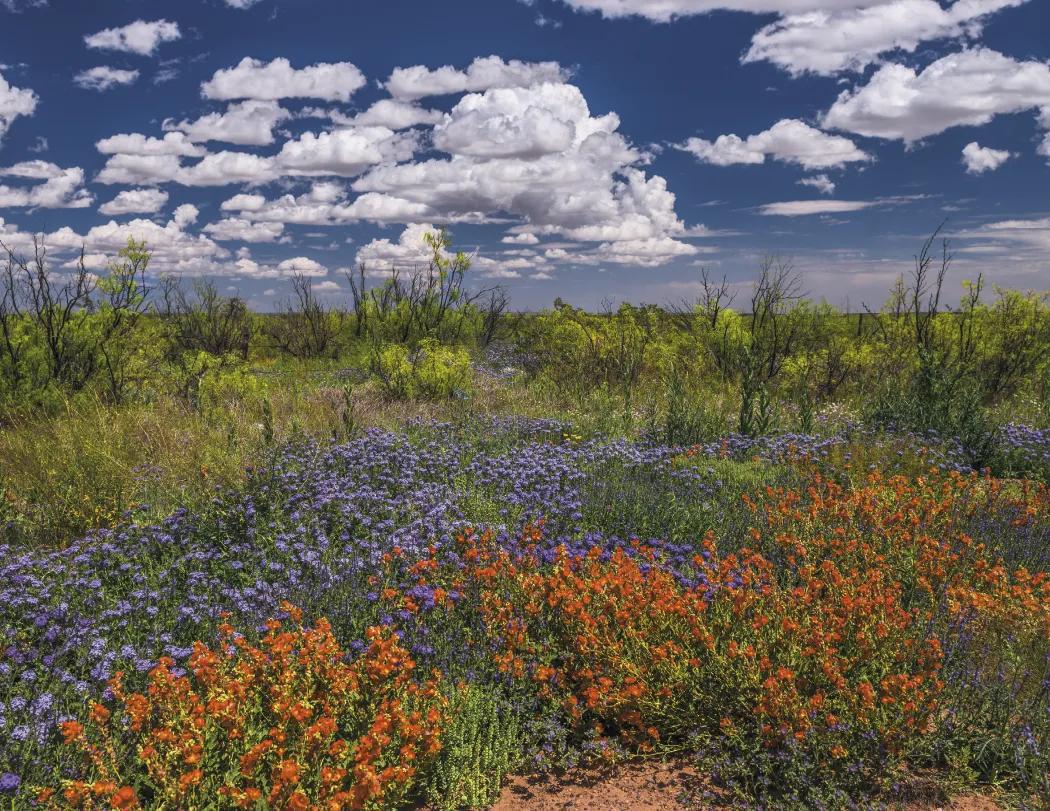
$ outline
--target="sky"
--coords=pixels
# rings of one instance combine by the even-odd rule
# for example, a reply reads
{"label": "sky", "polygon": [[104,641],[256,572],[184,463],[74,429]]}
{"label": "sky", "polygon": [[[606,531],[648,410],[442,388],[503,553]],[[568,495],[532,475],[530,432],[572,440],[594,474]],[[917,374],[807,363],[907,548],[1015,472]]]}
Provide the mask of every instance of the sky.
{"label": "sky", "polygon": [[363,263],[376,284],[394,267],[412,273],[428,255],[422,235],[442,226],[471,258],[470,286],[504,285],[517,309],[549,307],[556,297],[590,308],[625,300],[668,305],[695,297],[703,268],[744,291],[766,255],[791,261],[810,297],[853,309],[881,304],[898,273],[909,271],[923,240],[943,222],[954,253],[949,299],[980,272],[991,283],[1022,289],[1050,290],[1050,0],[384,0],[0,0],[0,241],[21,253],[40,235],[57,272],[68,272],[82,249],[89,269],[102,270],[131,236],[152,249],[151,273],[214,278],[221,289],[270,310],[288,297],[292,274],[307,274],[318,292],[333,304],[349,296],[344,272]]}

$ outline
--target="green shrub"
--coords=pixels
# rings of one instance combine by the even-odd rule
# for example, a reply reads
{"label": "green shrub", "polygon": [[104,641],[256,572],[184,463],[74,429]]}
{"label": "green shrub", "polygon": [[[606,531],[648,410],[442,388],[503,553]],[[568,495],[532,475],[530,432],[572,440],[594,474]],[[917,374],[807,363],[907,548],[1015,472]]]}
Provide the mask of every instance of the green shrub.
{"label": "green shrub", "polygon": [[720,408],[706,392],[698,394],[689,392],[681,377],[672,370],[665,397],[665,407],[660,419],[654,427],[658,440],[668,445],[686,447],[711,441],[728,433],[728,423]]}
{"label": "green shrub", "polygon": [[420,399],[431,400],[441,400],[466,395],[472,387],[473,369],[470,356],[466,349],[458,346],[446,346],[432,339],[424,339],[414,353],[402,344],[390,344],[378,347],[372,354],[372,373],[386,395],[395,399],[408,400]]}
{"label": "green shrub", "polygon": [[885,391],[870,405],[868,419],[878,425],[888,425],[920,432],[936,431],[940,436],[957,438],[971,455],[971,462],[977,467],[983,467],[992,460],[993,427],[982,404],[979,387],[974,380],[959,379],[953,371],[940,365],[931,363],[922,365],[915,377],[903,387]]}
{"label": "green shrub", "polygon": [[520,720],[498,693],[481,687],[462,685],[448,712],[447,726],[442,733],[442,751],[428,785],[427,793],[430,806],[443,811],[455,809],[488,807],[498,798],[503,779],[520,764],[524,745]]}
{"label": "green shrub", "polygon": [[265,384],[243,364],[232,363],[230,364],[215,364],[206,368],[199,381],[197,398],[199,410],[205,414],[224,411],[233,403],[254,404],[261,401],[265,394]]}
{"label": "green shrub", "polygon": [[146,274],[151,255],[145,245],[130,239],[101,277],[88,271],[82,254],[72,273],[56,273],[42,242],[34,240],[33,258],[21,257],[5,247],[8,261],[0,273],[0,395],[11,405],[55,405],[55,392],[71,395],[94,388],[115,404],[123,402],[133,393],[150,366],[142,362],[143,336],[140,328],[146,318],[148,289]]}

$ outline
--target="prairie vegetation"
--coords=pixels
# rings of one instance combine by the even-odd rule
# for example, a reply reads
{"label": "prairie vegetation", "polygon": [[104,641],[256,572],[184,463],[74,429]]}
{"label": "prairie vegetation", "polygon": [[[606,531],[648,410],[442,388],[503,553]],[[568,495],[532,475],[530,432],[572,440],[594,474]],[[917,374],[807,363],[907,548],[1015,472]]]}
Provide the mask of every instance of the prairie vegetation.
{"label": "prairie vegetation", "polygon": [[0,280],[0,795],[12,807],[465,808],[492,804],[506,775],[673,754],[693,758],[717,790],[693,803],[778,808],[857,807],[912,802],[916,784],[993,794],[1004,807],[1044,807],[1050,792],[1050,308],[1043,293],[988,289],[981,278],[949,291],[950,246],[932,237],[879,309],[848,313],[809,299],[789,262],[771,257],[746,290],[703,272],[697,299],[664,306],[624,304],[589,313],[559,300],[544,312],[517,313],[504,290],[471,285],[469,262],[442,234],[432,235],[429,267],[375,277],[364,267],[348,275],[345,306],[320,298],[306,277],[291,278],[288,302],[276,313],[256,313],[209,282],[150,278],[148,246],[131,242],[105,274],[55,273],[43,245],[28,259],[9,252]]}

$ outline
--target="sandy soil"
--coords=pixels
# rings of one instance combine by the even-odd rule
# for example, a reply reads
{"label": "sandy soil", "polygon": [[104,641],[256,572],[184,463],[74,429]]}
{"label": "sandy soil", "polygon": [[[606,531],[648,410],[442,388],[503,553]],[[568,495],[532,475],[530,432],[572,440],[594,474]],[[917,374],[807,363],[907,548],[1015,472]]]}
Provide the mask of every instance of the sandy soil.
{"label": "sandy soil", "polygon": [[[581,771],[558,777],[512,777],[492,811],[559,811],[566,809],[585,811],[617,811],[621,809],[645,809],[651,811],[677,811],[681,809],[724,809],[732,806],[724,803],[717,804],[703,798],[716,796],[705,784],[704,778],[686,763],[673,761],[668,763],[654,762],[626,764],[608,772]],[[936,797],[915,800],[902,806],[903,811],[1001,811],[1001,807],[990,799],[977,796],[961,796],[946,802]]]}
{"label": "sandy soil", "polygon": [[651,809],[655,811],[675,811],[681,808],[696,808],[688,799],[703,790],[703,780],[691,767],[678,763],[651,762],[626,764],[609,773],[576,772],[557,778],[512,777],[492,811],[553,811],[557,809],[579,809],[583,811],[612,811],[616,809]]}

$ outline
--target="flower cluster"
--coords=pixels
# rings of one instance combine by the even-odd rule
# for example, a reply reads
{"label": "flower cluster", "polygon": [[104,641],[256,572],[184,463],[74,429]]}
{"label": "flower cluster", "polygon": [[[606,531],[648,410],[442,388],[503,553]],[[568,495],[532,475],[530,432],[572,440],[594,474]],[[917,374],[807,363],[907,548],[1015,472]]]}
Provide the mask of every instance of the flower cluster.
{"label": "flower cluster", "polygon": [[[221,628],[222,639],[216,649],[196,644],[185,676],[175,676],[173,660],[165,657],[150,672],[146,692],[129,692],[119,672],[110,682],[111,703],[93,702],[86,722],[69,720],[60,727],[64,742],[78,753],[82,778],[65,782],[58,792],[45,788],[37,800],[61,806],[132,808],[147,802],[181,807],[219,803],[233,807],[258,807],[346,809],[397,805],[413,785],[417,774],[439,751],[444,703],[438,678],[415,681],[415,663],[389,630],[369,629],[367,650],[350,662],[334,638],[327,620],[319,620],[313,628],[287,627],[273,619],[257,647],[226,625]],[[284,607],[296,624],[302,617],[297,608]]]}
{"label": "flower cluster", "polygon": [[[560,421],[503,418],[465,425],[409,424],[403,433],[368,431],[343,444],[282,446],[239,492],[218,493],[206,510],[178,512],[156,526],[127,522],[56,551],[0,545],[0,796],[28,803],[34,787],[52,786],[54,802],[145,804],[183,795],[218,804],[319,802],[344,794],[347,804],[396,805],[407,790],[462,803],[499,784],[471,764],[512,764],[514,752],[538,767],[664,748],[697,753],[721,780],[748,796],[818,805],[828,785],[854,796],[902,768],[954,768],[1027,794],[1050,791],[1050,489],[1034,481],[1002,480],[970,472],[947,441],[857,430],[827,439],[787,437],[757,441],[734,438],[692,450],[581,435]],[[324,622],[305,629],[283,606],[286,600]],[[449,723],[455,745],[434,751]],[[290,616],[294,628],[268,622]]]}

